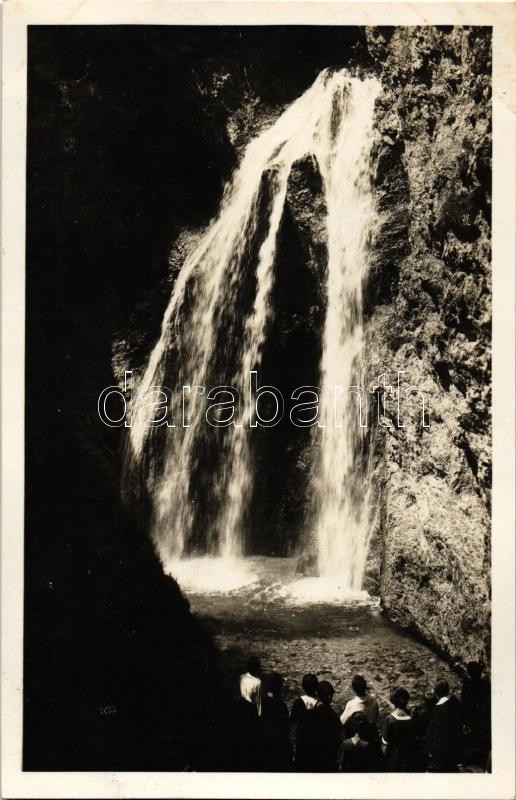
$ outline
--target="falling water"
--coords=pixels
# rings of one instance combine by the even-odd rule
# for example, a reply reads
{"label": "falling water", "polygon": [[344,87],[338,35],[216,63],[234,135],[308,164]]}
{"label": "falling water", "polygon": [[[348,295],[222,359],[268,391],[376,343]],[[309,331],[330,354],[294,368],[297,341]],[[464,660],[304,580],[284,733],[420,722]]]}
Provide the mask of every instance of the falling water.
{"label": "falling water", "polygon": [[[357,494],[352,474],[357,441],[356,418],[344,412],[341,428],[334,428],[334,385],[349,386],[357,374],[362,346],[361,287],[367,267],[367,239],[375,219],[369,187],[369,161],[374,103],[379,87],[376,81],[352,78],[345,72],[323,71],[309,89],[283,112],[276,122],[250,142],[239,166],[224,192],[221,209],[183,265],[164,316],[161,333],[136,390],[126,460],[126,475],[143,466],[153,509],[153,537],[163,562],[190,555],[198,513],[194,480],[206,449],[207,432],[201,388],[220,384],[240,386],[259,365],[274,309],[271,299],[275,271],[276,249],[290,171],[294,162],[307,156],[315,157],[322,177],[327,209],[328,262],[327,269],[327,311],[323,340],[321,417],[327,426],[320,428],[321,444],[314,469],[314,534],[320,576],[336,576],[349,588],[359,587],[367,550],[367,517],[364,492]],[[250,448],[250,406],[244,402],[238,424],[227,427],[220,441],[221,452],[209,486],[213,510],[203,541],[204,552],[231,560],[245,553],[245,521],[254,481]],[[152,444],[155,429],[148,426],[142,409],[144,397],[162,384],[172,366],[176,386],[189,385],[189,426],[166,427],[160,459],[154,458]],[[242,285],[247,285],[252,271],[253,298],[246,304],[242,297]]]}
{"label": "falling water", "polygon": [[[373,109],[378,87],[377,83],[356,81],[347,97],[347,108],[343,96],[338,106],[342,111],[342,120],[328,153],[325,176],[327,210],[328,254],[327,308],[321,365],[323,418],[327,424],[320,433],[322,437],[316,483],[317,513],[315,527],[315,537],[319,575],[334,578],[350,589],[360,589],[367,555],[369,526],[368,490],[367,475],[357,470],[356,454],[360,450],[367,400],[360,388],[364,386],[360,370],[360,359],[363,347],[362,288],[368,265],[368,243],[375,226],[375,214],[371,191],[369,154],[371,149]],[[355,407],[359,397],[363,405],[361,418]]]}

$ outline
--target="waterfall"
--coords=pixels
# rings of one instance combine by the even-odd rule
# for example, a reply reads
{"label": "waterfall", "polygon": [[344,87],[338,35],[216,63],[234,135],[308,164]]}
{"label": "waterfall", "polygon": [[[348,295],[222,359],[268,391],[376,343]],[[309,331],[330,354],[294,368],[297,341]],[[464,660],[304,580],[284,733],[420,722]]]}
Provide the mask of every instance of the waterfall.
{"label": "waterfall", "polygon": [[[241,386],[259,366],[274,309],[270,299],[275,275],[276,250],[291,167],[297,160],[310,156],[317,160],[327,207],[327,308],[320,369],[322,378],[320,445],[314,453],[313,476],[314,515],[310,523],[316,547],[319,575],[336,576],[349,588],[359,588],[367,551],[367,494],[365,482],[360,490],[352,474],[361,431],[347,399],[343,397],[342,427],[334,426],[334,386],[350,386],[359,372],[362,345],[361,288],[367,268],[367,240],[374,225],[369,163],[374,103],[380,87],[375,80],[350,77],[344,70],[332,73],[325,69],[311,87],[247,146],[240,164],[224,191],[220,211],[185,261],[178,276],[162,324],[161,333],[135,390],[125,468],[125,476],[142,469],[152,504],[153,537],[162,561],[184,558],[196,550],[199,504],[209,502],[210,512],[200,551],[230,559],[246,553],[246,522],[254,479],[250,448],[252,435],[250,403],[243,403],[238,423],[216,433],[205,426],[202,387],[221,385]],[[175,386],[185,386],[189,407],[188,426],[149,427],[142,412],[145,397],[166,383],[171,371]],[[219,449],[208,481],[202,482],[202,463],[214,442]],[[154,442],[160,435],[158,455]]]}
{"label": "waterfall", "polygon": [[342,117],[337,133],[328,152],[325,174],[328,239],[328,264],[327,309],[321,366],[323,415],[326,425],[321,431],[322,436],[316,482],[317,510],[314,535],[317,548],[317,564],[319,574],[337,579],[350,589],[360,589],[367,555],[369,526],[367,474],[355,473],[357,451],[360,447],[363,430],[360,418],[353,406],[355,398],[349,387],[363,387],[365,382],[360,373],[360,359],[363,347],[362,304],[362,287],[368,265],[368,241],[375,227],[375,214],[370,185],[369,153],[371,148],[373,111],[377,85],[373,83],[356,81],[347,98],[340,98],[337,106]]}

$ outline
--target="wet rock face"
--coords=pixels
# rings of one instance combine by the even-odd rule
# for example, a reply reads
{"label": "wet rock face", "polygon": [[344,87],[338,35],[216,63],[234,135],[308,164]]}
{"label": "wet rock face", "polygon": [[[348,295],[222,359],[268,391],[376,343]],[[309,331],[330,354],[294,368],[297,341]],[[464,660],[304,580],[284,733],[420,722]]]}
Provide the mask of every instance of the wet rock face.
{"label": "wet rock face", "polygon": [[[304,385],[318,386],[320,381],[321,345],[325,314],[325,300],[324,293],[327,252],[326,208],[320,171],[316,159],[307,157],[295,162],[289,175],[281,225],[278,237],[274,282],[270,300],[273,311],[259,370],[261,384],[279,386],[285,398],[289,398],[295,388]],[[313,462],[313,443],[310,429],[296,427],[291,423],[287,407],[284,417],[275,428],[262,428],[255,430],[252,443],[257,479],[251,504],[249,551],[271,555],[288,555],[299,549],[311,502],[310,488],[311,466]]]}
{"label": "wet rock face", "polygon": [[413,384],[424,392],[429,413],[429,429],[421,426],[421,399],[416,393],[403,397],[400,428],[394,403],[387,403],[388,428],[378,424],[373,439],[375,474],[380,512],[370,554],[369,579],[376,585],[389,618],[414,630],[444,652],[476,658],[489,652],[490,506],[491,458],[490,421],[490,154],[490,33],[481,28],[443,30],[423,27],[414,32],[397,28],[388,41],[378,29],[368,30],[369,52],[377,61],[384,90],[377,104],[377,140],[374,153],[375,185],[380,221],[367,293],[367,347],[370,375],[385,373],[393,384],[398,370],[404,371],[402,388]]}

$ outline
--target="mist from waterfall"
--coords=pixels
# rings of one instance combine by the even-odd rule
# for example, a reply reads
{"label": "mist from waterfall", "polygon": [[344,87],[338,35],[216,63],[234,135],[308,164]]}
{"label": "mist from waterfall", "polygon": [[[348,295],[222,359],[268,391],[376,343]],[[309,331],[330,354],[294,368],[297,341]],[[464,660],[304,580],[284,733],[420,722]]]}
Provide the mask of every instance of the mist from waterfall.
{"label": "mist from waterfall", "polygon": [[[291,166],[300,159],[313,156],[320,171],[327,211],[327,262],[326,308],[320,369],[322,384],[320,423],[314,434],[321,441],[314,449],[312,469],[313,517],[306,521],[316,550],[318,576],[335,579],[347,589],[360,589],[368,547],[369,519],[367,476],[354,474],[362,433],[356,413],[356,397],[343,392],[339,400],[339,419],[335,419],[335,386],[347,387],[359,382],[362,345],[362,284],[367,271],[368,240],[376,222],[370,186],[369,156],[372,142],[374,103],[380,87],[376,80],[351,77],[345,70],[333,73],[324,70],[313,85],[247,146],[240,164],[224,191],[220,210],[185,261],[175,283],[162,323],[161,333],[135,391],[125,468],[126,477],[139,470],[143,473],[152,504],[152,536],[164,565],[199,553],[195,532],[199,492],[208,492],[212,513],[203,537],[202,555],[219,556],[228,566],[246,553],[246,520],[255,478],[251,453],[251,408],[243,402],[240,417],[220,435],[220,454],[207,487],[194,486],[206,449],[205,398],[200,387],[219,385],[242,386],[253,369],[259,371],[268,330],[275,311],[271,299],[276,267],[276,252]],[[188,426],[165,427],[158,456],[153,451],[154,430],[146,424],[143,398],[163,385],[171,368],[176,386],[187,385]],[[243,285],[253,287],[252,298],[243,296]]]}

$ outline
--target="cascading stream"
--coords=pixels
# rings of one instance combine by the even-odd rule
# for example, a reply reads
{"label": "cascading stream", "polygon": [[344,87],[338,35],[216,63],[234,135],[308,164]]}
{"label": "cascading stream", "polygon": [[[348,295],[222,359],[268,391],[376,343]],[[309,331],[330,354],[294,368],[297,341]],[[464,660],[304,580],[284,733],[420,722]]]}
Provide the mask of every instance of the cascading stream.
{"label": "cascading stream", "polygon": [[363,430],[356,410],[357,396],[349,387],[364,385],[360,371],[360,358],[362,351],[362,287],[368,265],[368,242],[375,228],[375,213],[370,187],[369,155],[372,143],[374,102],[378,89],[376,83],[355,81],[351,92],[336,94],[334,107],[342,118],[330,146],[324,170],[327,209],[328,257],[327,307],[321,368],[323,419],[327,422],[321,433],[322,437],[316,487],[316,521],[314,530],[319,574],[338,579],[346,587],[358,590],[361,586],[368,548],[369,514],[367,474],[354,474],[357,452],[360,448]]}
{"label": "cascading stream", "polygon": [[[310,521],[316,548],[319,575],[336,578],[350,589],[360,588],[368,544],[367,478],[362,476],[360,490],[352,473],[362,433],[345,391],[341,399],[341,427],[335,427],[335,386],[349,387],[359,378],[362,343],[361,288],[367,269],[368,238],[376,225],[371,193],[369,155],[371,146],[374,104],[380,86],[375,80],[352,78],[345,72],[323,71],[308,90],[282,113],[277,121],[248,144],[240,165],[224,192],[221,209],[183,265],[164,316],[161,332],[135,393],[126,458],[126,476],[142,468],[153,509],[153,537],[163,563],[188,557],[197,520],[196,477],[209,434],[204,417],[205,403],[195,387],[222,384],[244,386],[251,371],[258,369],[274,309],[270,299],[275,277],[276,250],[291,167],[297,161],[310,155],[318,162],[327,208],[327,306],[321,364],[320,444],[313,466],[314,516]],[[254,479],[250,443],[253,433],[249,403],[244,403],[237,424],[225,428],[220,444],[223,452],[209,481],[214,507],[204,541],[204,552],[229,559],[245,554],[245,515],[249,507]],[[153,387],[161,387],[172,364],[175,386],[190,386],[188,427],[168,427],[161,441],[161,458],[156,460],[152,452],[154,430],[148,426],[143,410]],[[246,307],[239,298],[241,285],[251,283],[255,295]]]}

